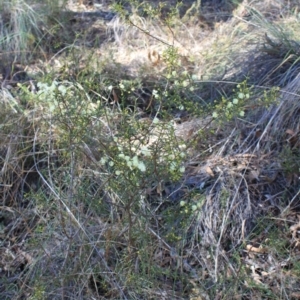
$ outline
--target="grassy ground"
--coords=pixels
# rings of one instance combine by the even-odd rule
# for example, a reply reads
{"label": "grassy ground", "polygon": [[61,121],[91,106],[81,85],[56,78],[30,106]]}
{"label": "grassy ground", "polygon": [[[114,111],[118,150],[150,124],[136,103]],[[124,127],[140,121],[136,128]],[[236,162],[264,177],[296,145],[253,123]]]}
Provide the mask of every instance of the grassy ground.
{"label": "grassy ground", "polygon": [[300,125],[299,118],[300,17],[298,1],[186,1],[183,6],[175,1],[147,1],[119,1],[95,1],[94,5],[78,5],[74,2],[3,0],[0,4],[0,64],[1,68],[0,157],[0,299],[300,299],[299,228]]}

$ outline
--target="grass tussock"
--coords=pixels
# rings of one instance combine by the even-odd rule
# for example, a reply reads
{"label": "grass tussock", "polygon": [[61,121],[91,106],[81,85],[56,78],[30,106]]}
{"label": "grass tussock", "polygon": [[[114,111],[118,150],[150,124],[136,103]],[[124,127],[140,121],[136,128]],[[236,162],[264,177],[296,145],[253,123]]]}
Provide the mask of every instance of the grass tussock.
{"label": "grass tussock", "polygon": [[[32,3],[16,0],[14,11],[7,2],[2,4],[0,41],[2,70],[0,100],[0,290],[3,299],[286,299],[297,299],[299,295],[299,176],[300,171],[299,110],[299,40],[297,36],[299,21],[295,3],[288,1],[233,1],[225,5],[220,1],[187,1],[184,7],[167,1],[163,6],[137,1],[127,1],[117,5],[105,0],[101,6],[80,6],[70,3]],[[35,13],[40,9],[44,15]]]}

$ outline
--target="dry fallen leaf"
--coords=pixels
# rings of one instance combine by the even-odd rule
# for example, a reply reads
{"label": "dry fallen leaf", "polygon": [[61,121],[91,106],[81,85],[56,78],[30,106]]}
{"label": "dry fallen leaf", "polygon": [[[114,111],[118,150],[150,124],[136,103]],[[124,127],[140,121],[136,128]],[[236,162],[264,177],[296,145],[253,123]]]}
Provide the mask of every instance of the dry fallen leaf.
{"label": "dry fallen leaf", "polygon": [[214,177],[214,174],[212,170],[209,166],[205,166],[204,169],[206,173],[212,177]]}
{"label": "dry fallen leaf", "polygon": [[157,185],[156,190],[159,195],[162,196],[163,188],[161,183],[160,181]]}
{"label": "dry fallen leaf", "polygon": [[300,243],[300,222],[290,227],[290,230],[292,234],[293,239],[295,242],[295,247],[298,247]]}
{"label": "dry fallen leaf", "polygon": [[246,248],[248,251],[257,253],[261,253],[263,254],[268,252],[268,249],[264,247],[258,248],[259,247],[255,247],[251,245],[247,245]]}
{"label": "dry fallen leaf", "polygon": [[294,136],[295,134],[295,132],[291,129],[287,129],[286,132],[288,134]]}
{"label": "dry fallen leaf", "polygon": [[191,295],[192,294],[189,299],[190,300],[202,300],[201,296],[199,294],[201,293],[195,288],[194,287],[191,291]]}
{"label": "dry fallen leaf", "polygon": [[298,292],[294,292],[291,294],[291,298],[296,299],[300,299],[300,293]]}
{"label": "dry fallen leaf", "polygon": [[245,177],[251,182],[253,182],[255,180],[259,181],[259,177],[260,173],[259,170],[251,170],[247,176]]}
{"label": "dry fallen leaf", "polygon": [[290,137],[287,140],[292,148],[295,147],[299,146],[299,138],[298,133],[300,132],[296,132],[290,129],[287,129],[286,132]]}
{"label": "dry fallen leaf", "polygon": [[119,103],[119,99],[115,90],[114,88],[112,91],[114,103]]}
{"label": "dry fallen leaf", "polygon": [[257,272],[256,274],[255,267],[253,266],[251,266],[252,274],[251,274],[254,281],[257,283],[262,285],[263,283],[261,281],[261,277]]}

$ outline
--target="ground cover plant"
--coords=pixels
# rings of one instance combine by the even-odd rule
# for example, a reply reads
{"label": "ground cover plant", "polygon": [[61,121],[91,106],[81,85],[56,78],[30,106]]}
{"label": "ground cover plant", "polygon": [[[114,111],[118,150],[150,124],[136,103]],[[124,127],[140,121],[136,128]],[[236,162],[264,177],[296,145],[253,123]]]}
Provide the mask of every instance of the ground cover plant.
{"label": "ground cover plant", "polygon": [[300,166],[299,113],[300,19],[298,1],[171,1],[48,1],[2,0],[0,4],[0,64],[1,68],[0,157],[0,299],[296,299],[300,298],[299,232]]}

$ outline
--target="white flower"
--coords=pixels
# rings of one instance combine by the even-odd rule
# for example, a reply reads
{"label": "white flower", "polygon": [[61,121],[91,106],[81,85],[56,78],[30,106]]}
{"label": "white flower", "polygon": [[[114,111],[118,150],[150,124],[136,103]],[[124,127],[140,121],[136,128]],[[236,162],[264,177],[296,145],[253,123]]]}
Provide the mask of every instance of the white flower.
{"label": "white flower", "polygon": [[138,165],[138,169],[142,172],[145,172],[146,171],[146,167],[144,163],[140,161]]}
{"label": "white flower", "polygon": [[167,157],[171,160],[174,160],[175,159],[175,155],[173,154],[171,154]]}
{"label": "white flower", "polygon": [[183,173],[185,172],[185,167],[183,166],[181,166],[179,170],[182,174]]}
{"label": "white flower", "polygon": [[89,103],[87,106],[87,110],[90,114],[91,113],[97,109],[97,105],[94,103]]}
{"label": "white flower", "polygon": [[238,104],[238,99],[236,98],[234,98],[232,102],[234,104]]}
{"label": "white flower", "polygon": [[227,107],[227,108],[231,108],[233,106],[232,102],[228,102]]}
{"label": "white flower", "polygon": [[192,207],[191,207],[193,211],[196,211],[197,210],[197,206],[196,205],[192,205]]}
{"label": "white flower", "polygon": [[56,107],[54,103],[50,103],[49,106],[49,111],[52,112],[54,111]]}
{"label": "white flower", "polygon": [[245,113],[244,111],[240,111],[239,115],[242,117],[244,117]]}
{"label": "white flower", "polygon": [[58,89],[64,97],[65,93],[66,95],[67,90],[65,86],[61,85],[60,86],[59,84]]}
{"label": "white flower", "polygon": [[160,97],[160,95],[159,94],[155,94],[154,97],[155,99],[159,99]]}
{"label": "white flower", "polygon": [[145,156],[151,156],[151,152],[146,146],[142,146],[144,147],[141,147],[141,154]]}
{"label": "white flower", "polygon": [[51,89],[53,92],[58,84],[58,82],[57,81],[53,81],[51,85],[52,86],[49,86],[50,91]]}
{"label": "white flower", "polygon": [[155,117],[152,122],[154,124],[155,124],[159,123],[159,119]]}
{"label": "white flower", "polygon": [[175,124],[174,121],[170,121],[167,125],[166,123],[166,127],[171,130],[171,128],[172,130]]}
{"label": "white flower", "polygon": [[134,156],[132,160],[132,162],[133,166],[138,167],[139,163],[138,157],[136,156]]}
{"label": "white flower", "polygon": [[182,200],[181,202],[180,200],[180,205],[181,207],[185,206],[186,202]]}
{"label": "white flower", "polygon": [[238,96],[241,100],[242,99],[246,96],[242,93],[239,93]]}
{"label": "white flower", "polygon": [[184,86],[182,87],[187,87],[189,85],[189,81],[188,80],[184,80],[186,81],[183,81],[182,85]]}
{"label": "white flower", "polygon": [[177,72],[176,71],[172,71],[172,76],[174,76],[174,78],[177,74]]}
{"label": "white flower", "polygon": [[118,170],[114,173],[118,176],[121,174],[121,171]]}
{"label": "white flower", "polygon": [[107,159],[108,158],[102,157],[100,160],[100,164],[103,165],[106,163]]}
{"label": "white flower", "polygon": [[109,166],[112,166],[110,167],[114,166],[114,162],[112,161],[110,161],[109,164]]}
{"label": "white flower", "polygon": [[122,90],[123,89],[126,87],[121,83],[120,82],[119,86]]}
{"label": "white flower", "polygon": [[44,83],[40,82],[39,83],[38,81],[37,86],[40,90],[43,89],[44,89],[45,85]]}
{"label": "white flower", "polygon": [[218,113],[217,112],[213,112],[212,116],[213,118],[217,118],[218,117]]}
{"label": "white flower", "polygon": [[173,171],[177,168],[177,163],[173,161],[173,162],[170,163],[170,170]]}
{"label": "white flower", "polygon": [[122,153],[121,152],[118,156],[120,157],[118,158],[125,159],[125,155]]}
{"label": "white flower", "polygon": [[182,111],[183,109],[184,111],[184,106],[182,105],[180,105],[178,109]]}

